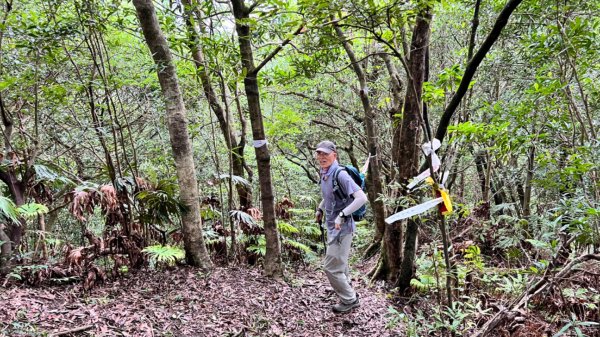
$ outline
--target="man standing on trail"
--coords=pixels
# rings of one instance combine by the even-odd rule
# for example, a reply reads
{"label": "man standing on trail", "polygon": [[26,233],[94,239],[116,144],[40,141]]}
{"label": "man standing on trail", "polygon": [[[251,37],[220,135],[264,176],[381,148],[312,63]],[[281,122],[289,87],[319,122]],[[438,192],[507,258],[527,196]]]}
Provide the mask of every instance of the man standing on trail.
{"label": "man standing on trail", "polygon": [[[319,205],[316,214],[317,222],[321,221],[324,214],[327,227],[327,246],[324,264],[325,272],[332,287],[340,299],[340,303],[333,306],[332,310],[337,313],[343,313],[348,312],[359,305],[358,295],[350,284],[349,267],[348,263],[351,244],[356,225],[352,217],[352,213],[360,208],[368,200],[361,187],[357,185],[347,172],[338,164],[336,146],[332,141],[322,141],[317,145],[316,158],[320,167],[320,185],[323,199]],[[341,189],[343,193],[335,193],[334,186]],[[333,181],[337,174],[337,186]],[[341,195],[350,196],[342,199]]]}

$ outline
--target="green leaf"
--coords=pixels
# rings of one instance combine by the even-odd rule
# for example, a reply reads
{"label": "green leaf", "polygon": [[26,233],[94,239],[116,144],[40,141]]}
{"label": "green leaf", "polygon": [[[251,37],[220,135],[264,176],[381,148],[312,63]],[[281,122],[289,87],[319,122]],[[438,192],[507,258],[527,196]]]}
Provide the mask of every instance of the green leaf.
{"label": "green leaf", "polygon": [[257,255],[264,256],[266,255],[266,240],[263,234],[258,238],[258,242],[254,245],[248,246],[247,251],[256,253]]}
{"label": "green leaf", "polygon": [[11,220],[16,223],[20,222],[19,221],[18,217],[19,217],[16,205],[14,203],[12,200],[3,196],[0,196],[0,214]]}

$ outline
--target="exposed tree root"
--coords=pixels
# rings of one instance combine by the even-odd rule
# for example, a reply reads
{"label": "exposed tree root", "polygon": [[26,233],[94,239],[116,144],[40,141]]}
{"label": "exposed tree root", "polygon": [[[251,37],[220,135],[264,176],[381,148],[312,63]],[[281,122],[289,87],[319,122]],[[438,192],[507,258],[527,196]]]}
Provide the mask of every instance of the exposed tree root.
{"label": "exposed tree root", "polygon": [[377,240],[374,240],[365,250],[362,258],[363,260],[367,260],[374,256],[380,249],[381,247],[381,239]]}

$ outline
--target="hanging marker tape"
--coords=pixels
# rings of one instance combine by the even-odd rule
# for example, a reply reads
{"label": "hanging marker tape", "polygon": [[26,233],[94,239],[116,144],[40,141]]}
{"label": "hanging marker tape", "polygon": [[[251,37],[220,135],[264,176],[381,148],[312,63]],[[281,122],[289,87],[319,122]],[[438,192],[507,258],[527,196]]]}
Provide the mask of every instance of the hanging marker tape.
{"label": "hanging marker tape", "polygon": [[437,198],[418,205],[407,209],[393,215],[389,217],[384,220],[386,223],[391,224],[397,221],[420,214],[430,209],[443,202],[443,197]]}

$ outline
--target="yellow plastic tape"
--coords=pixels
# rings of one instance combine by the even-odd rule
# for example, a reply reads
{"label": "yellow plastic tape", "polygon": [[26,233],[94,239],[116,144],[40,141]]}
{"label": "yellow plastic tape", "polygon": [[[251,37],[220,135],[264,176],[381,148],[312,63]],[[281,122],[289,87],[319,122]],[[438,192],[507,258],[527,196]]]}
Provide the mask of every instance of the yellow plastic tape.
{"label": "yellow plastic tape", "polygon": [[440,189],[440,193],[443,200],[443,203],[446,209],[447,210],[441,213],[444,215],[448,215],[452,213],[453,211],[451,199],[446,189]]}

